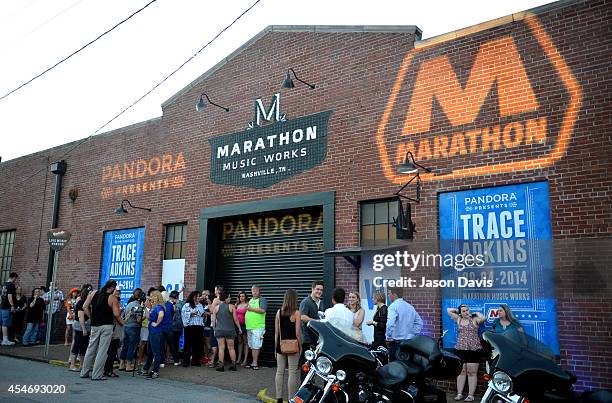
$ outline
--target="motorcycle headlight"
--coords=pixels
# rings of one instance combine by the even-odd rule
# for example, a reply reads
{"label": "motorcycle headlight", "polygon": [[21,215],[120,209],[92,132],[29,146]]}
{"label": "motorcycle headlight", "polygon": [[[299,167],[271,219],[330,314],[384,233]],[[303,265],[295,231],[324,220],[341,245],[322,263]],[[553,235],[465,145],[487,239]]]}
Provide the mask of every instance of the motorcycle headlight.
{"label": "motorcycle headlight", "polygon": [[318,372],[324,375],[328,375],[331,373],[332,369],[332,363],[330,359],[326,357],[319,357],[316,361],[315,365]]}
{"label": "motorcycle headlight", "polygon": [[307,361],[311,361],[314,360],[315,356],[315,353],[311,350],[306,350],[304,354],[304,356]]}
{"label": "motorcycle headlight", "polygon": [[336,376],[337,380],[341,382],[345,380],[346,378],[346,372],[342,370],[338,370],[336,373]]}
{"label": "motorcycle headlight", "polygon": [[500,392],[505,393],[509,393],[512,389],[512,381],[510,377],[506,374],[502,372],[496,372],[493,376],[492,380],[494,388]]}

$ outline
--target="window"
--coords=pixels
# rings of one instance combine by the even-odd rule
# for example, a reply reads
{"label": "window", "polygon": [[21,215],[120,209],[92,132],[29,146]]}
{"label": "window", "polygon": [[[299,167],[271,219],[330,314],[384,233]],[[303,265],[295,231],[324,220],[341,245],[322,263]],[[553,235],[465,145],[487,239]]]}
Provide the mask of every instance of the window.
{"label": "window", "polygon": [[396,229],[393,225],[393,218],[397,216],[398,208],[398,203],[397,199],[364,202],[360,203],[360,215],[361,219],[360,232],[360,237],[361,245],[366,246],[379,246],[392,244],[396,239]]}
{"label": "window", "polygon": [[185,257],[186,238],[187,224],[185,223],[180,223],[176,224],[169,224],[165,226],[166,231],[164,259],[184,259]]}
{"label": "window", "polygon": [[11,230],[7,231],[0,231],[0,280],[3,285],[8,279],[9,275],[11,271],[15,239],[15,230]]}

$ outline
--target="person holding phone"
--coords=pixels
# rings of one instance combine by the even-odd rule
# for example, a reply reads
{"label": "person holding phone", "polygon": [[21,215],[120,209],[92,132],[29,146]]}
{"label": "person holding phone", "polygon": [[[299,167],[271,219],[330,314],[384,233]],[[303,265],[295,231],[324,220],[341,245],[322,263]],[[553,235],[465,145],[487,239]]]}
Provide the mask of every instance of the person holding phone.
{"label": "person holding phone", "polygon": [[464,362],[462,370],[457,379],[457,394],[454,400],[458,401],[463,399],[463,391],[467,377],[468,385],[468,394],[464,401],[474,401],[474,395],[477,384],[477,377],[478,367],[482,356],[480,352],[482,347],[479,339],[478,330],[480,326],[486,319],[482,313],[478,312],[470,313],[470,309],[467,305],[463,304],[456,308],[448,308],[447,313],[457,324],[457,332],[456,353]]}

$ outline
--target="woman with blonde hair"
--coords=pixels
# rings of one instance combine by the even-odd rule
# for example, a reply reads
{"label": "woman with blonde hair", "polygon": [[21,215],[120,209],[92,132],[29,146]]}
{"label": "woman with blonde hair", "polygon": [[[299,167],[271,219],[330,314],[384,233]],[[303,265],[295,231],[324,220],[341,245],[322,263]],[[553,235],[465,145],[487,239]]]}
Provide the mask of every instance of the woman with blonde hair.
{"label": "woman with blonde hair", "polygon": [[275,380],[277,402],[283,402],[282,396],[284,373],[286,367],[288,370],[288,395],[290,399],[297,391],[299,384],[299,371],[298,367],[300,355],[301,335],[301,315],[297,303],[297,292],[293,289],[289,289],[285,292],[282,307],[276,312],[275,323],[275,346],[277,362],[277,368]]}
{"label": "woman with blonde hair", "polygon": [[376,291],[373,297],[373,301],[377,308],[377,309],[372,319],[367,322],[367,325],[374,326],[374,335],[373,339],[372,348],[376,348],[380,346],[386,346],[385,334],[386,330],[386,325],[388,312],[388,308],[386,304],[386,296],[380,291]]}
{"label": "woman with blonde hair", "polygon": [[[165,313],[164,299],[159,291],[152,291],[150,297],[151,309],[149,315],[149,334],[147,359],[143,368],[140,372],[141,376],[146,374],[147,378],[155,379],[159,377],[159,371],[162,355],[162,342],[163,330],[160,326]],[[154,361],[152,372],[148,373],[151,366],[153,359]]]}
{"label": "woman with blonde hair", "polygon": [[362,330],[362,326],[365,316],[365,310],[361,306],[360,300],[361,301],[359,293],[355,291],[349,293],[347,308],[354,314],[353,325],[352,330],[353,338],[361,342],[365,341],[364,340]]}

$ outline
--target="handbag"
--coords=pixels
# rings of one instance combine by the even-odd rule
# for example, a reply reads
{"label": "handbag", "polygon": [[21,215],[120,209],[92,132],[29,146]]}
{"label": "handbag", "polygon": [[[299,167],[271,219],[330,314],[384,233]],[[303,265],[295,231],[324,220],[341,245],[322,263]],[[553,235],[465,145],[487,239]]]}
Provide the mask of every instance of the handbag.
{"label": "handbag", "polygon": [[281,337],[280,342],[280,349],[282,354],[288,354],[290,355],[298,353],[299,349],[298,339],[294,339],[284,340]]}
{"label": "handbag", "polygon": [[298,341],[297,339],[293,339],[283,340],[282,337],[282,331],[279,331],[280,350],[282,354],[286,354],[290,355],[295,354],[299,352],[299,346]]}

